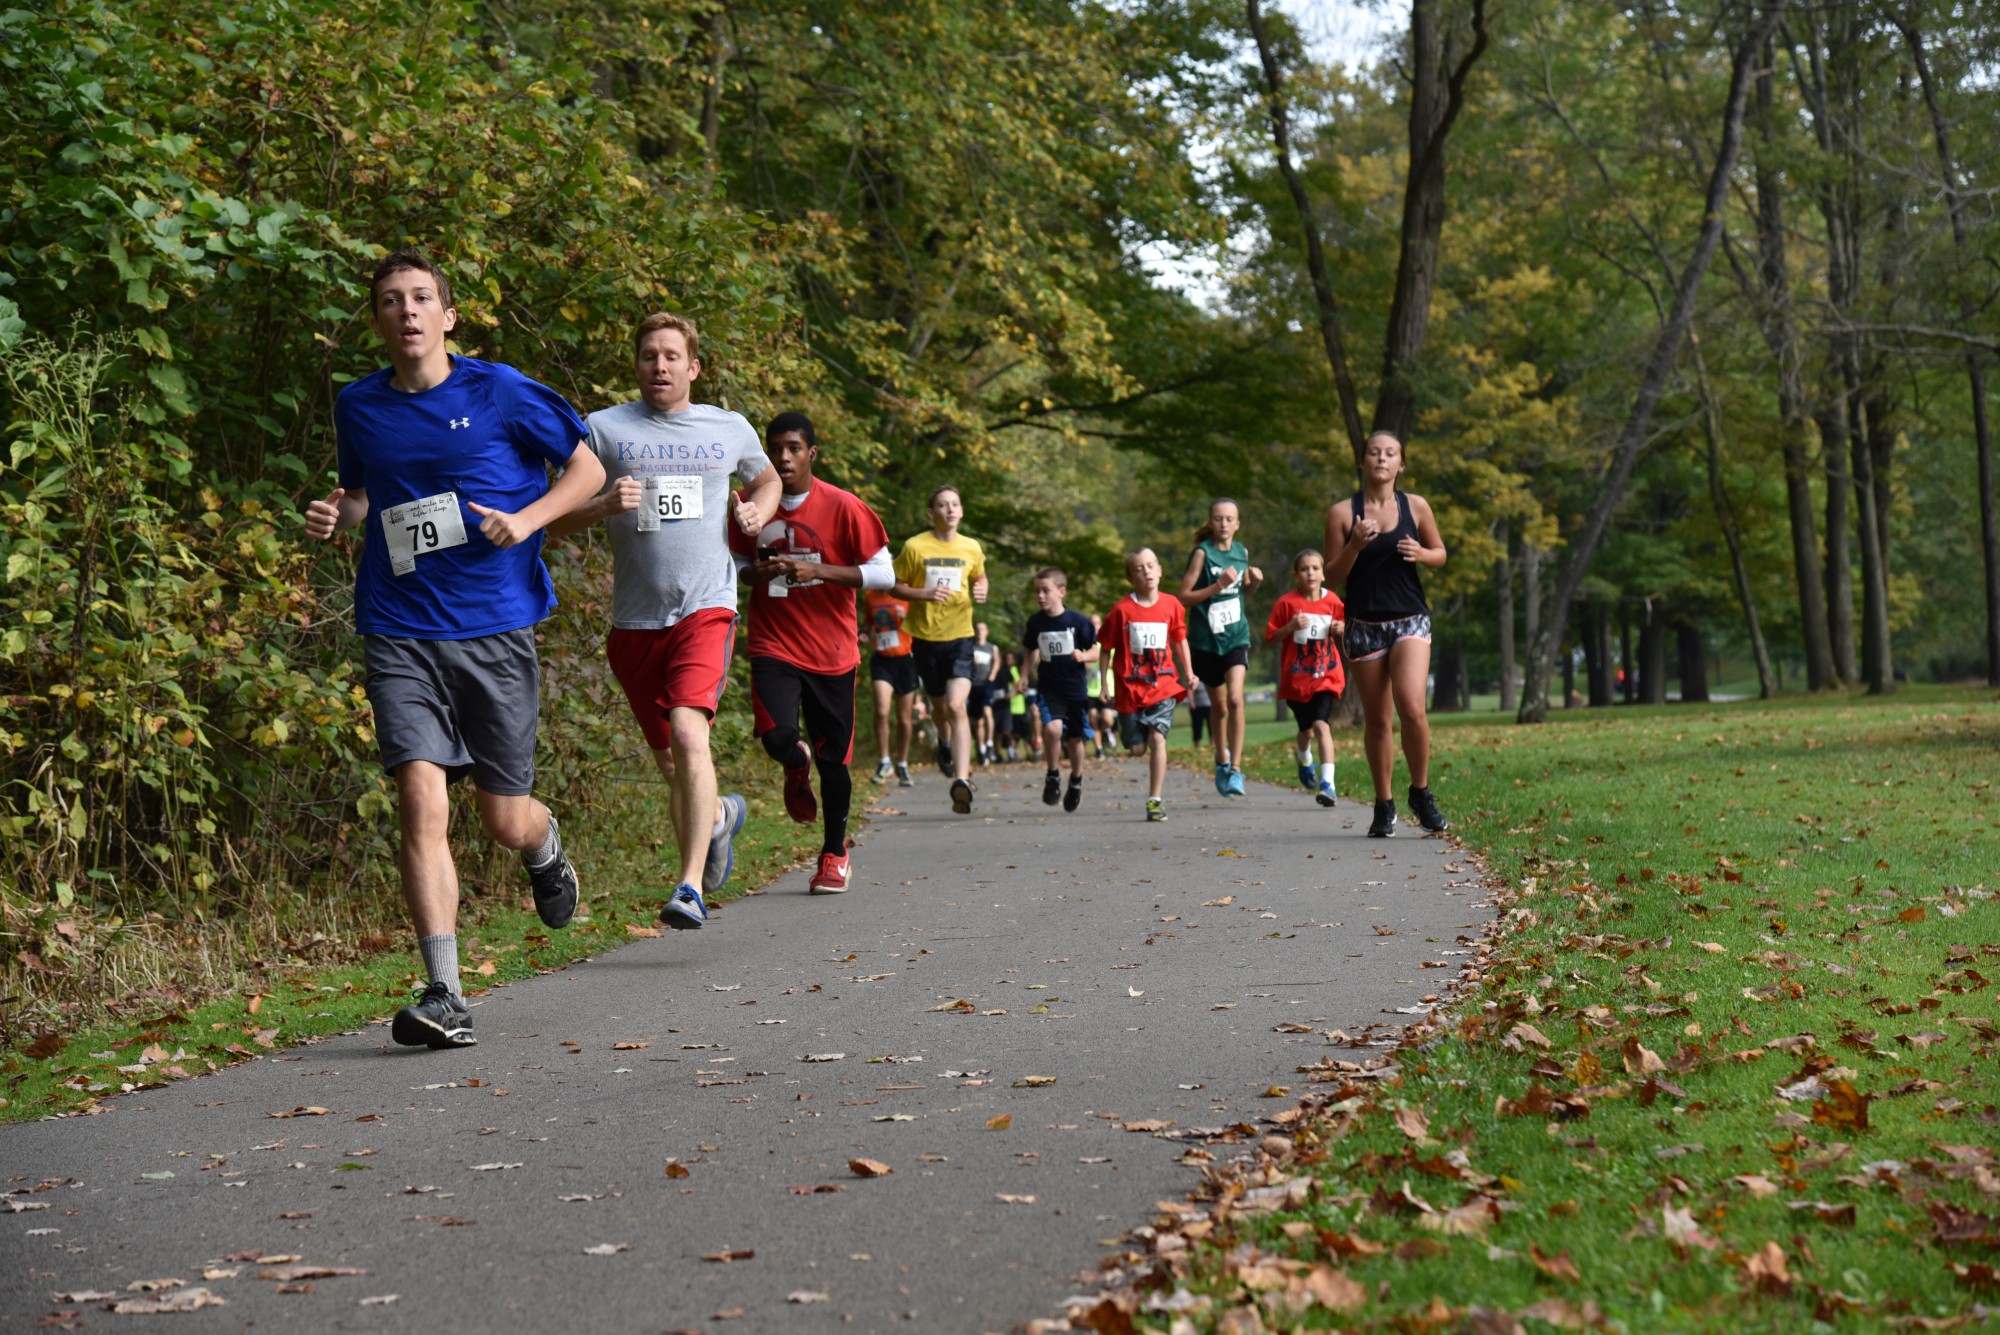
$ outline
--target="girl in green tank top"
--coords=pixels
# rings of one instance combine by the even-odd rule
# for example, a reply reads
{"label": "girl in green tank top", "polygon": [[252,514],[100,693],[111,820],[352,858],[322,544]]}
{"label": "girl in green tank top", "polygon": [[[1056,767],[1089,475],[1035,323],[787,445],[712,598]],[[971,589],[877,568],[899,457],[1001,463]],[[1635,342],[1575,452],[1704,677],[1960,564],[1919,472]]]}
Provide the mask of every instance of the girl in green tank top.
{"label": "girl in green tank top", "polygon": [[1212,700],[1216,791],[1225,796],[1241,796],[1245,790],[1240,764],[1245,735],[1244,689],[1250,638],[1243,594],[1262,583],[1262,571],[1250,563],[1247,550],[1234,539],[1241,525],[1237,502],[1221,497],[1212,503],[1208,521],[1198,532],[1179,591],[1187,609],[1189,645],[1196,675],[1209,688]]}

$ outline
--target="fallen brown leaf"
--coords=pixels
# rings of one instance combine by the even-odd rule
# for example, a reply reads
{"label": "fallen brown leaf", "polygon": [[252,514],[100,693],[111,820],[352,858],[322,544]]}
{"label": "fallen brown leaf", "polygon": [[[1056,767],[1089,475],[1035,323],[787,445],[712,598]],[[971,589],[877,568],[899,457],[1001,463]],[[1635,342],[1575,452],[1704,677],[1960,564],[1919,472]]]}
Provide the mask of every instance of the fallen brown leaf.
{"label": "fallen brown leaf", "polygon": [[848,1166],[855,1175],[864,1178],[874,1178],[890,1174],[895,1170],[889,1165],[877,1160],[862,1158],[855,1158],[848,1161]]}
{"label": "fallen brown leaf", "polygon": [[1740,1273],[1744,1287],[1767,1293],[1790,1293],[1792,1279],[1787,1270],[1786,1254],[1775,1241],[1767,1241],[1758,1251],[1744,1262]]}

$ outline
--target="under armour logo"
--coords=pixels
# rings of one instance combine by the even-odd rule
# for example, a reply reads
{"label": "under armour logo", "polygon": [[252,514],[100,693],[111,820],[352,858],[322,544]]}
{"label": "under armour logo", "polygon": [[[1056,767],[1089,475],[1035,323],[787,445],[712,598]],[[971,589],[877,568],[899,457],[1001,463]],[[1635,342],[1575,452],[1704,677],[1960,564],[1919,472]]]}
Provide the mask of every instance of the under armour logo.
{"label": "under armour logo", "polygon": [[470,422],[470,417],[450,419],[449,425],[452,429],[469,428]]}

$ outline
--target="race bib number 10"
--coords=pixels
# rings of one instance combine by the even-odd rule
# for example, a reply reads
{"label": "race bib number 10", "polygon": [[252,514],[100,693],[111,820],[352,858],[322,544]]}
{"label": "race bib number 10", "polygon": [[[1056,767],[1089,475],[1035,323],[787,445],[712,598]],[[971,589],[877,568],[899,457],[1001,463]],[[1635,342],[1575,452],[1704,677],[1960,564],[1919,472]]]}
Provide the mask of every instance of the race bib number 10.
{"label": "race bib number 10", "polygon": [[1165,650],[1167,627],[1163,622],[1138,622],[1128,625],[1128,646],[1135,655],[1149,651]]}
{"label": "race bib number 10", "polygon": [[1224,599],[1215,599],[1210,602],[1207,611],[1209,625],[1211,632],[1220,633],[1230,626],[1237,624],[1242,620],[1242,606],[1240,596]]}
{"label": "race bib number 10", "polygon": [[394,574],[399,577],[414,571],[418,556],[465,544],[468,540],[456,492],[448,492],[417,499],[382,511],[383,530]]}
{"label": "race bib number 10", "polygon": [[682,475],[649,475],[641,478],[641,498],[636,525],[638,532],[658,531],[662,522],[701,518],[703,514],[703,480],[700,476]]}

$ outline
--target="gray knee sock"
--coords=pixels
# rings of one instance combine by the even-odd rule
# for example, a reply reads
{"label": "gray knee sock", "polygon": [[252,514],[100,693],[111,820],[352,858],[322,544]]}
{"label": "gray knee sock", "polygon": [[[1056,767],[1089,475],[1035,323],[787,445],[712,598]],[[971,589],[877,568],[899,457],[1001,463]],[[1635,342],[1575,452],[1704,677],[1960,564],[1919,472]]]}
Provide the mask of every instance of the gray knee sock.
{"label": "gray knee sock", "polygon": [[562,847],[556,820],[550,812],[546,837],[537,848],[522,850],[521,857],[524,866],[531,870],[539,870],[551,864],[561,855]]}
{"label": "gray knee sock", "polygon": [[458,968],[457,939],[454,933],[421,937],[418,943],[430,981],[445,983],[454,995],[461,995]]}

